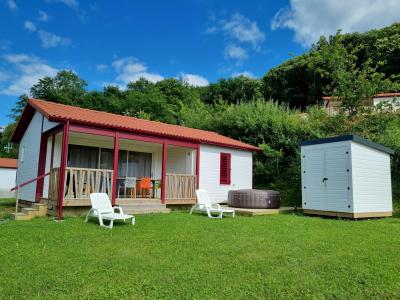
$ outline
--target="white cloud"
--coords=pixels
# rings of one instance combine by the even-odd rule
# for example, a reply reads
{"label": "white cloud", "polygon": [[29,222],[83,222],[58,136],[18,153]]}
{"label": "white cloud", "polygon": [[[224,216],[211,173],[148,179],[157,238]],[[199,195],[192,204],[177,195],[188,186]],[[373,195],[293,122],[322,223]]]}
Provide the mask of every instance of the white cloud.
{"label": "white cloud", "polygon": [[244,71],[242,72],[235,72],[231,74],[231,77],[237,77],[242,76],[254,79],[255,78],[257,77],[251,72],[249,71]]}
{"label": "white cloud", "polygon": [[339,29],[346,33],[355,31],[362,32],[375,28],[382,28],[400,20],[399,16],[400,6],[400,1],[396,0],[358,0],[340,1],[340,3],[336,0],[290,0],[290,7],[285,8],[278,11],[271,22],[271,30],[282,28],[293,30],[295,35],[295,40],[306,47],[317,41],[321,35],[328,36],[335,33]]}
{"label": "white cloud", "polygon": [[55,76],[58,70],[49,65],[44,61],[35,56],[24,54],[8,54],[3,57],[5,62],[9,63],[8,64],[7,68],[12,70],[12,76],[7,76],[8,82],[6,86],[0,90],[0,93],[8,95],[18,96],[24,93],[28,93],[31,86],[37,83],[39,79],[48,76]]}
{"label": "white cloud", "polygon": [[97,64],[96,66],[96,70],[102,72],[108,69],[108,65],[104,64]]}
{"label": "white cloud", "polygon": [[205,86],[209,85],[209,81],[205,78],[199,75],[193,74],[181,73],[180,77],[182,81],[183,81],[192,86],[196,87]]}
{"label": "white cloud", "polygon": [[33,58],[36,60],[36,58],[32,56],[30,56],[26,54],[8,54],[3,56],[4,60],[9,63],[16,64],[26,62]]}
{"label": "white cloud", "polygon": [[69,7],[74,9],[78,9],[79,7],[79,2],[76,0],[47,0],[47,2],[59,2],[64,4]]}
{"label": "white cloud", "polygon": [[117,73],[116,81],[126,84],[130,82],[135,82],[141,78],[144,78],[152,82],[157,82],[163,80],[163,76],[155,73],[148,73],[148,67],[137,59],[133,57],[125,57],[127,58],[122,58],[114,60],[112,64],[113,67]]}
{"label": "white cloud", "polygon": [[247,59],[248,57],[247,51],[243,48],[232,44],[228,44],[225,48],[224,53],[225,57],[228,58],[234,59],[239,61]]}
{"label": "white cloud", "polygon": [[14,12],[15,11],[19,8],[18,7],[15,1],[11,0],[7,0],[7,2],[6,2],[9,9]]}
{"label": "white cloud", "polygon": [[68,38],[62,37],[50,32],[49,32],[42,30],[38,30],[38,35],[42,43],[42,47],[47,48],[55,47],[60,46],[67,46],[71,44],[71,40]]}
{"label": "white cloud", "polygon": [[33,32],[37,30],[37,28],[35,24],[33,22],[29,21],[25,21],[24,24],[24,28],[28,30],[29,31]]}
{"label": "white cloud", "polygon": [[45,12],[41,10],[39,10],[38,13],[39,14],[38,21],[44,22],[48,22],[49,18],[48,14]]}
{"label": "white cloud", "polygon": [[213,26],[209,27],[205,32],[210,33],[222,32],[225,36],[238,42],[251,44],[254,50],[260,50],[261,43],[265,40],[265,34],[260,30],[256,22],[249,19],[238,13],[234,13],[229,19],[224,19],[220,20]]}

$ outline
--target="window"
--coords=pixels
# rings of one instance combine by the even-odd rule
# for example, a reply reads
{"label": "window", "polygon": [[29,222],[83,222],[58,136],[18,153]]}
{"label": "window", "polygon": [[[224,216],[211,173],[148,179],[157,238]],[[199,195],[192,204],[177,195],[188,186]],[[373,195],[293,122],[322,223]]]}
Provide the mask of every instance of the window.
{"label": "window", "polygon": [[151,169],[152,171],[152,153],[137,152],[133,151],[120,150],[119,157],[119,177],[134,177],[138,178],[143,177],[152,177]]}
{"label": "window", "polygon": [[68,156],[68,167],[88,168],[93,169],[113,169],[113,149],[106,149],[95,147],[84,146],[76,145],[69,145]]}
{"label": "window", "polygon": [[220,184],[230,184],[231,182],[231,154],[229,153],[220,153]]}

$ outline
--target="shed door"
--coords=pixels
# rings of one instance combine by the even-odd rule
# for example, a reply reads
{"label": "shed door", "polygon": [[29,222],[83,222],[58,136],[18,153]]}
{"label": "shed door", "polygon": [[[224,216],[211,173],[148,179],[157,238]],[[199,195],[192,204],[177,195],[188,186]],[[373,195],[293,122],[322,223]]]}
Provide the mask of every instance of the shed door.
{"label": "shed door", "polygon": [[303,185],[304,192],[306,195],[306,203],[303,203],[305,208],[310,207],[310,208],[323,210],[325,201],[325,186],[321,179],[325,177],[325,170],[324,166],[325,156],[324,150],[311,150],[306,152],[304,159],[305,167],[303,171],[306,179]]}
{"label": "shed door", "polygon": [[348,209],[349,201],[349,151],[348,147],[334,147],[325,149],[325,178],[328,179],[324,182],[326,194],[325,199],[325,210],[332,211],[342,211]]}
{"label": "shed door", "polygon": [[303,202],[303,207],[307,209],[334,211],[349,211],[348,207],[350,199],[349,180],[350,162],[349,147],[345,146],[339,146],[305,151],[303,159],[303,195],[305,196]]}

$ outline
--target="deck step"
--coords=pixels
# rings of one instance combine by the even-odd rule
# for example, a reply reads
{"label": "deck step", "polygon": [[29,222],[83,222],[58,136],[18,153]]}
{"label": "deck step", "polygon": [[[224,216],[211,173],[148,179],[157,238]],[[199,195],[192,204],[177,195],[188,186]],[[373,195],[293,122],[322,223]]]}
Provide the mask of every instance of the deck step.
{"label": "deck step", "polygon": [[47,205],[38,203],[34,203],[33,202],[32,207],[23,207],[20,212],[16,213],[18,214],[12,213],[11,218],[14,220],[30,220],[36,217],[45,216],[46,216],[47,212]]}
{"label": "deck step", "polygon": [[20,212],[16,214],[14,213],[11,214],[11,219],[19,221],[26,220],[30,220],[34,218],[36,216],[32,215],[29,215],[25,213]]}
{"label": "deck step", "polygon": [[119,205],[123,210],[128,209],[161,209],[166,208],[166,206],[161,204],[156,204],[152,205]]}
{"label": "deck step", "polygon": [[33,203],[32,205],[32,209],[33,208],[37,210],[42,212],[46,212],[47,214],[47,205],[42,203]]}
{"label": "deck step", "polygon": [[161,204],[161,200],[159,199],[119,199],[116,201],[117,205],[123,206],[121,205],[130,205],[153,204]]}
{"label": "deck step", "polygon": [[124,209],[124,213],[129,214],[137,215],[144,214],[161,213],[170,213],[171,210],[167,208],[163,208],[151,209],[141,208],[143,209]]}

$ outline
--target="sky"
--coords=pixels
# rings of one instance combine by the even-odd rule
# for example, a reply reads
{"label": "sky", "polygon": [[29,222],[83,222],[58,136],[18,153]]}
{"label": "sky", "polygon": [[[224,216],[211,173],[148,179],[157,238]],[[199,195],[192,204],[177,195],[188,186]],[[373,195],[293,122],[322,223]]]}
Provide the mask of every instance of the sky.
{"label": "sky", "polygon": [[322,35],[328,36],[340,29],[344,32],[365,31],[386,26],[400,20],[400,0],[282,0],[270,1],[200,0],[138,1],[120,0],[116,1],[72,0],[0,0],[0,126],[12,122],[7,116],[20,95],[29,92],[29,88],[44,76],[54,76],[59,70],[66,69],[71,70],[87,81],[89,90],[102,89],[104,85],[112,84],[125,88],[127,83],[144,77],[153,82],[172,77],[182,79],[194,86],[203,86],[221,79],[243,75],[260,79],[269,69],[297,55],[304,53]]}

